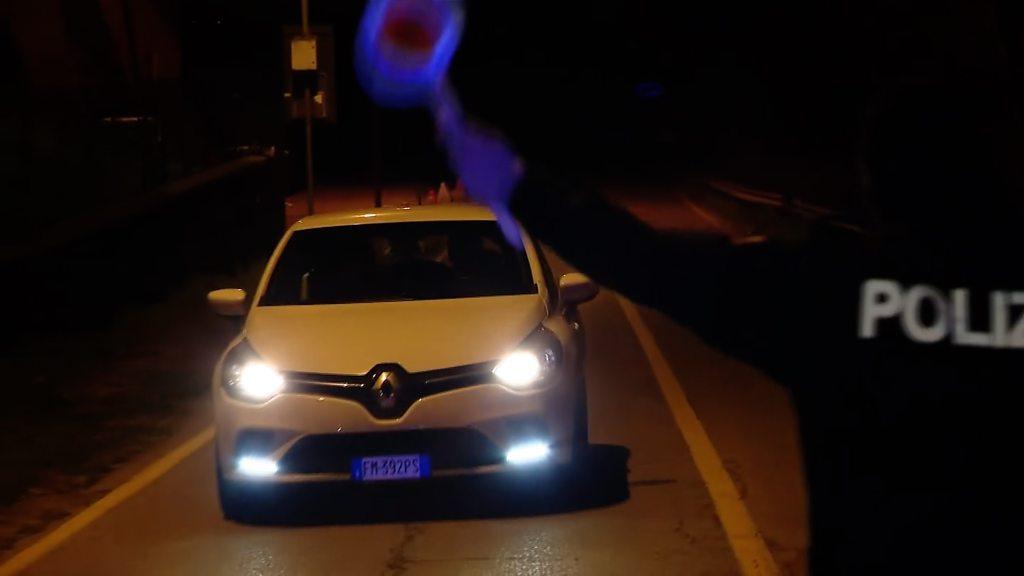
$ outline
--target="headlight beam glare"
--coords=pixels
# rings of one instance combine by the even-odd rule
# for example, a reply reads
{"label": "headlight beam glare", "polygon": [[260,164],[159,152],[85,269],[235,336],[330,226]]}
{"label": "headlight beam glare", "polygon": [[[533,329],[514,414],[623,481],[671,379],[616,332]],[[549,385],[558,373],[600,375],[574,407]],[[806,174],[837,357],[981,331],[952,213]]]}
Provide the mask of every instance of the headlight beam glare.
{"label": "headlight beam glare", "polygon": [[496,365],[493,372],[502,382],[511,386],[523,387],[533,383],[540,378],[542,369],[541,363],[536,354],[528,351],[517,351],[509,354]]}
{"label": "headlight beam glare", "polygon": [[525,465],[538,463],[546,459],[550,453],[550,447],[548,443],[541,441],[532,441],[514,445],[506,452],[506,460],[509,464],[518,465]]}

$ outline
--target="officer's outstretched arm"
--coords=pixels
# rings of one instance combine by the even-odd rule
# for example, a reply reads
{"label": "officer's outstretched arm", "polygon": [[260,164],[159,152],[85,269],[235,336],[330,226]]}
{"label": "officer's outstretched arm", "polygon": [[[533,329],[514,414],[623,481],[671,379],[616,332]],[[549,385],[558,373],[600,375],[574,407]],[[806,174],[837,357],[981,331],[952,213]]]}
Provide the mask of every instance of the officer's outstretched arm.
{"label": "officer's outstretched arm", "polygon": [[714,304],[723,294],[728,275],[740,272],[729,266],[730,261],[737,265],[738,250],[725,239],[693,235],[668,235],[657,232],[624,210],[610,203],[598,193],[558,185],[535,173],[528,173],[515,189],[510,201],[511,212],[534,236],[549,246],[568,262],[600,283],[638,302],[667,312],[679,320],[696,327],[709,319]]}
{"label": "officer's outstretched arm", "polygon": [[[769,244],[735,246],[728,239],[697,235],[660,233],[592,191],[559,187],[529,171],[510,197],[511,213],[537,238],[570,263],[602,285],[619,292],[634,301],[656,309],[690,328],[708,343],[729,354],[781,376],[779,349],[788,347],[787,336],[801,334],[799,307],[792,302],[801,292],[795,289],[802,273],[802,259],[791,251]],[[779,332],[778,326],[789,326],[791,330]]]}

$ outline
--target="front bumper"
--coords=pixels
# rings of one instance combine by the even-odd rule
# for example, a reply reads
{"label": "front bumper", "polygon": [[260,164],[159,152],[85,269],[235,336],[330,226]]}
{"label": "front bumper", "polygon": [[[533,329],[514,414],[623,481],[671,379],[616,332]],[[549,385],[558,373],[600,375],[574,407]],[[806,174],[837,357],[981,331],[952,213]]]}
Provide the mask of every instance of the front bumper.
{"label": "front bumper", "polygon": [[[505,462],[505,451],[520,442],[541,439],[552,447],[546,463],[561,464],[570,462],[575,389],[559,381],[539,390],[513,391],[499,384],[482,384],[424,397],[414,402],[400,418],[376,419],[360,402],[334,397],[286,393],[258,406],[230,398],[221,388],[215,387],[216,439],[219,468],[226,480],[283,483],[351,480],[349,465],[354,457],[419,453],[431,456],[433,477],[501,472],[515,468]],[[271,459],[279,465],[277,473],[261,476],[241,474],[236,464],[243,455]]]}

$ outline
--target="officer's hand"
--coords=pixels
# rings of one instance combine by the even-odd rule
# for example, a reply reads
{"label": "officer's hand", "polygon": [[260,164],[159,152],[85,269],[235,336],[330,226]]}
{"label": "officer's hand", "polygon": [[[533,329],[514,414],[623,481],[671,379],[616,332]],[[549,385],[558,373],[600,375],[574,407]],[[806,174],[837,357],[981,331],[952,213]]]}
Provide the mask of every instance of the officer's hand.
{"label": "officer's hand", "polygon": [[506,239],[515,246],[521,246],[521,241],[517,227],[509,212],[509,206],[513,192],[523,175],[522,163],[501,135],[480,125],[465,120],[452,92],[444,88],[435,102],[434,113],[440,137],[447,152],[452,169],[462,180],[468,196],[476,202],[490,207],[495,213]]}

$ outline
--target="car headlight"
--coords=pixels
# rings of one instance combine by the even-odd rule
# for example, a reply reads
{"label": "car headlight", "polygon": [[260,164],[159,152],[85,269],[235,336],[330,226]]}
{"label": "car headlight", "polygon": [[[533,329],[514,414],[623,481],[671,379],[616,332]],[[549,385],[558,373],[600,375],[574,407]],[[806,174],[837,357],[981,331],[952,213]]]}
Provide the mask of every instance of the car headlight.
{"label": "car headlight", "polygon": [[540,328],[526,339],[522,345],[499,361],[492,371],[499,381],[513,388],[526,388],[534,386],[543,381],[552,377],[557,370],[560,362],[561,347],[557,339],[549,331]]}
{"label": "car headlight", "polygon": [[272,366],[261,360],[247,343],[244,342],[232,350],[225,360],[222,379],[222,384],[226,392],[233,397],[253,402],[264,402],[272,398],[284,390],[285,382],[283,375]]}

